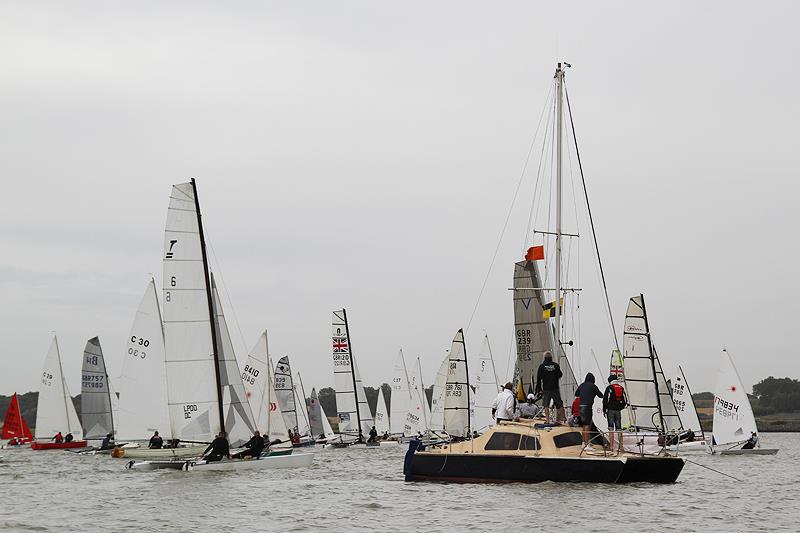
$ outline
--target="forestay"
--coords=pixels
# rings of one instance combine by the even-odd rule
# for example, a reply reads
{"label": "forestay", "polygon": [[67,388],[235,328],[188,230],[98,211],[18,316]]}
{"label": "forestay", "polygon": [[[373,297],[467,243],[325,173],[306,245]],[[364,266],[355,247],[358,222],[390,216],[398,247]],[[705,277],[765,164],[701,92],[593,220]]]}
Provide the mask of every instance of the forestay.
{"label": "forestay", "polygon": [[659,361],[652,345],[643,294],[630,299],[627,310],[623,338],[624,352],[625,384],[632,415],[631,425],[636,429],[668,432],[681,430],[681,422],[672,400],[671,392],[668,386]]}
{"label": "forestay", "polygon": [[108,377],[102,351],[98,337],[94,337],[87,342],[83,356],[82,371],[81,402],[81,418],[85,439],[98,440],[104,439],[106,435],[114,433],[114,428]]}
{"label": "forestay", "polygon": [[392,380],[390,427],[390,434],[409,434],[410,428],[405,428],[411,402],[411,394],[408,374],[403,352],[401,348],[395,363]]}
{"label": "forestay", "polygon": [[389,432],[390,426],[388,412],[382,386],[379,389],[374,420],[375,422],[374,426],[379,435],[383,435]]}
{"label": "forestay", "polygon": [[479,354],[477,371],[475,383],[474,404],[474,413],[472,427],[479,432],[493,425],[494,421],[491,410],[493,400],[498,396],[499,386],[494,363],[489,342],[488,335],[485,335],[483,343]]}
{"label": "forestay", "polygon": [[695,405],[691,395],[691,391],[685,377],[681,367],[679,365],[677,374],[671,381],[673,398],[673,402],[677,412],[680,417],[683,428],[698,433],[702,433],[702,429],[699,420]]}
{"label": "forestay", "polygon": [[154,280],[150,278],[134,318],[133,325],[127,340],[122,373],[119,383],[119,408],[116,422],[118,440],[147,440],[157,430],[165,440],[172,438],[172,432],[167,399],[167,392],[164,343],[161,314]]}
{"label": "forestay", "polygon": [[173,437],[190,441],[210,441],[221,429],[213,345],[211,316],[208,301],[208,292],[199,225],[199,219],[193,183],[184,183],[173,186],[168,210],[165,235],[163,264],[164,272],[163,280],[165,360],[168,389],[168,401]]}
{"label": "forestay", "polygon": [[714,445],[722,445],[738,443],[748,440],[752,433],[757,433],[757,427],[750,403],[741,379],[730,355],[727,351],[723,349],[723,355],[717,375],[714,393],[713,433],[712,441]]}
{"label": "forestay", "polygon": [[232,446],[238,446],[249,440],[256,428],[251,408],[247,398],[240,370],[236,359],[232,342],[223,311],[213,274],[211,280],[215,319],[215,325],[218,336],[220,386],[222,391],[223,411],[225,417],[224,428],[227,433],[227,438]]}
{"label": "forestay", "polygon": [[471,434],[470,425],[470,392],[466,354],[463,332],[460,328],[454,338],[448,358],[448,368],[445,389],[443,410],[444,414],[444,429],[451,437],[466,437]]}
{"label": "forestay", "polygon": [[83,440],[81,426],[66,383],[64,379],[57,338],[54,336],[46,356],[40,378],[35,431],[35,439],[40,440],[50,440],[57,432],[72,433],[76,441]]}

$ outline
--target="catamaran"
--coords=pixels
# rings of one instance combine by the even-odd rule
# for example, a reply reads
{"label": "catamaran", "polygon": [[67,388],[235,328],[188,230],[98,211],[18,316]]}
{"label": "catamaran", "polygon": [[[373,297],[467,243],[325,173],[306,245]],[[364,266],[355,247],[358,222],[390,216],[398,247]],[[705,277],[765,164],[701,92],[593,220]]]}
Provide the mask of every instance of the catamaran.
{"label": "catamaran", "polygon": [[[198,444],[210,442],[220,431],[224,432],[232,447],[242,446],[257,429],[236,359],[214,279],[209,267],[196,184],[193,178],[190,182],[173,186],[166,223],[163,264],[164,268],[164,323],[165,364],[169,417],[174,438]],[[215,462],[199,459],[188,461],[130,461],[128,467],[145,469],[180,468],[187,470],[235,470],[306,466],[313,462],[313,454],[295,454],[264,458],[223,460]]]}
{"label": "catamaran", "polygon": [[728,351],[723,348],[723,355],[718,372],[714,395],[713,430],[712,437],[713,453],[717,455],[775,455],[780,450],[773,448],[762,448],[755,419],[750,402],[739,374]]}
{"label": "catamaran", "polygon": [[368,405],[366,395],[356,361],[353,355],[346,310],[342,309],[332,312],[332,350],[334,369],[334,379],[339,425],[338,443],[334,443],[335,447],[350,446],[357,444],[366,444],[366,438],[374,424]]}
{"label": "catamaran", "polygon": [[[81,438],[83,431],[70,395],[63,373],[61,358],[57,339],[55,334],[45,359],[40,381],[35,430],[35,439],[30,446],[34,450],[67,449],[72,448],[83,448],[87,446],[87,442]],[[73,434],[73,440],[69,442],[53,442],[54,436],[60,433],[64,436]]]}
{"label": "catamaran", "polygon": [[[684,459],[663,454],[652,455],[625,453],[611,455],[604,448],[584,443],[581,428],[563,425],[564,413],[558,409],[555,422],[541,418],[502,421],[490,427],[482,436],[458,442],[456,438],[445,444],[426,446],[419,442],[412,442],[406,456],[404,472],[407,480],[433,480],[466,482],[509,481],[532,482],[549,481],[626,482],[636,481],[670,483],[676,480],[685,463]],[[562,316],[565,309],[577,309],[577,299],[569,301],[580,289],[569,285],[568,270],[563,273],[562,238],[578,236],[568,234],[562,230],[562,179],[564,99],[564,70],[559,62],[554,77],[555,106],[547,127],[554,126],[555,136],[549,146],[555,146],[555,230],[548,229],[534,232],[544,239],[555,237],[555,285],[548,287],[547,277],[542,278],[536,261],[547,261],[543,245],[529,248],[524,261],[515,264],[513,293],[517,355],[514,381],[521,401],[529,393],[536,392],[536,373],[546,350],[561,367],[560,396],[565,403],[573,398],[576,385],[571,362],[564,350],[565,345],[575,350],[573,341],[564,338],[566,330]],[[469,389],[462,337],[456,336],[448,360],[444,412],[444,428],[452,435],[469,435]],[[531,220],[535,219],[532,207]]]}
{"label": "catamaran", "polygon": [[17,395],[15,392],[12,397],[5,416],[0,439],[8,442],[2,447],[18,447],[28,443],[33,440],[33,436],[27,423],[22,414]]}

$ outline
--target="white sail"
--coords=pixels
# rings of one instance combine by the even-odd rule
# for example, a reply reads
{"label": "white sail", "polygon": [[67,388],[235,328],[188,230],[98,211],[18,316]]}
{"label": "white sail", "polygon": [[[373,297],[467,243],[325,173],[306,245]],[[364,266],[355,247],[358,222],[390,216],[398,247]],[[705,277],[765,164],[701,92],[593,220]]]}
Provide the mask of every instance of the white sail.
{"label": "white sail", "polygon": [[383,392],[383,387],[380,387],[376,405],[375,418],[375,428],[379,435],[382,435],[389,432],[390,426],[388,412]]}
{"label": "white sail", "polygon": [[122,373],[119,383],[119,410],[117,418],[117,436],[119,440],[147,440],[157,430],[165,440],[173,438],[168,408],[164,342],[161,316],[155,284],[152,278],[148,283],[134,318],[133,325],[127,340]]}
{"label": "white sail", "polygon": [[544,352],[551,351],[555,362],[559,363],[563,376],[560,382],[560,391],[562,399],[567,403],[572,398],[577,387],[577,383],[569,361],[560,345],[556,347],[554,331],[550,319],[544,317],[543,308],[547,302],[543,290],[533,290],[543,288],[537,262],[527,260],[515,263],[513,283],[514,289],[514,310],[517,357],[515,368],[515,383],[522,382],[524,395],[534,391],[539,365],[543,362]]}
{"label": "white sail", "polygon": [[643,295],[639,295],[630,299],[626,315],[623,339],[624,351],[625,384],[632,415],[632,424],[636,430],[650,430],[664,432],[677,431],[681,430],[681,422],[672,400],[671,392],[652,344]]}
{"label": "white sail", "polygon": [[275,390],[278,400],[278,404],[280,408],[284,421],[288,428],[295,432],[299,431],[299,422],[295,397],[294,386],[292,377],[290,363],[287,355],[279,359],[275,368],[274,377]]}
{"label": "white sail", "polygon": [[248,356],[247,362],[241,374],[247,396],[249,400],[257,428],[272,441],[277,440],[286,441],[288,437],[288,432],[283,418],[280,413],[273,384],[272,374],[269,362],[267,332],[264,331]]}
{"label": "white sail", "polygon": [[444,431],[444,395],[448,372],[449,360],[449,353],[447,353],[443,359],[437,372],[432,392],[431,407],[430,429],[433,431]]}
{"label": "white sail", "polygon": [[220,387],[222,391],[223,405],[223,411],[225,418],[225,428],[230,444],[235,447],[249,440],[256,428],[254,418],[249,404],[227,324],[225,318],[217,288],[212,273],[211,281],[215,318],[215,325],[218,337]]}
{"label": "white sail", "polygon": [[470,424],[470,389],[468,377],[468,369],[463,332],[460,328],[454,338],[448,359],[448,368],[444,398],[444,429],[450,436],[459,437],[465,437],[471,435]]}
{"label": "white sail", "polygon": [[336,437],[336,435],[333,431],[327,416],[320,403],[320,409],[322,417],[323,434],[326,439],[332,439]]}
{"label": "white sail", "polygon": [[401,349],[398,354],[395,364],[392,379],[390,428],[390,434],[406,434],[405,424],[411,401],[411,396],[408,373],[402,349]]}
{"label": "white sail", "polygon": [[499,390],[499,385],[489,342],[488,335],[485,335],[483,343],[479,354],[475,386],[474,401],[473,428],[479,432],[488,427],[494,425],[495,421],[491,412],[493,400],[497,397]]}
{"label": "white sail", "polygon": [[[334,368],[334,381],[339,423],[339,433],[358,437],[360,432],[363,438],[367,435],[372,425],[372,420],[367,403],[362,381],[356,364],[351,352],[351,345],[346,315],[346,311],[343,309],[332,312],[332,348]],[[359,428],[359,419],[362,424]]]}
{"label": "white sail", "polygon": [[714,445],[724,445],[738,443],[748,440],[752,434],[758,432],[754,415],[742,381],[730,355],[727,351],[723,349],[723,355],[717,375],[714,394],[713,431],[712,441]]}
{"label": "white sail", "polygon": [[702,429],[696,409],[695,404],[692,398],[690,389],[682,370],[679,365],[677,374],[671,381],[673,400],[676,409],[680,417],[684,429],[690,430],[702,435]]}
{"label": "white sail", "polygon": [[57,338],[54,336],[45,359],[40,380],[35,429],[35,440],[50,440],[58,431],[63,434],[72,433],[76,440],[82,440],[82,429],[67,386],[64,378]]}
{"label": "white sail", "polygon": [[173,185],[167,217],[164,246],[163,309],[166,371],[168,388],[168,401],[173,437],[191,441],[211,441],[220,430],[222,423],[219,411],[219,395],[217,389],[212,327],[208,298],[207,274],[203,257],[199,220],[193,183]]}
{"label": "white sail", "polygon": [[81,418],[85,439],[98,440],[104,439],[108,433],[114,434],[114,429],[109,382],[102,350],[97,336],[87,341],[83,355],[81,393]]}
{"label": "white sail", "polygon": [[300,387],[294,386],[295,400],[297,408],[299,412],[298,417],[298,428],[301,435],[308,435],[313,437],[311,430],[310,419],[308,409],[308,400],[302,396],[303,385],[301,376],[299,372],[297,372],[297,380],[300,384]]}
{"label": "white sail", "polygon": [[424,433],[428,430],[431,416],[427,409],[427,401],[419,369],[419,365],[415,365],[409,375],[409,387],[411,399],[406,414],[406,419],[403,433],[407,436],[417,435],[419,433]]}

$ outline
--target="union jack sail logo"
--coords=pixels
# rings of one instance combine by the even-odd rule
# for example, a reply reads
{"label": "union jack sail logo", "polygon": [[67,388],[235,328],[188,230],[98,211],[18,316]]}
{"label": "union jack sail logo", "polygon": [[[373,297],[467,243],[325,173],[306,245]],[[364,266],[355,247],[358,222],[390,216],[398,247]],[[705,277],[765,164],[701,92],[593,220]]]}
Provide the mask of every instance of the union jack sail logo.
{"label": "union jack sail logo", "polygon": [[348,352],[348,343],[346,337],[333,337],[333,353],[344,353]]}

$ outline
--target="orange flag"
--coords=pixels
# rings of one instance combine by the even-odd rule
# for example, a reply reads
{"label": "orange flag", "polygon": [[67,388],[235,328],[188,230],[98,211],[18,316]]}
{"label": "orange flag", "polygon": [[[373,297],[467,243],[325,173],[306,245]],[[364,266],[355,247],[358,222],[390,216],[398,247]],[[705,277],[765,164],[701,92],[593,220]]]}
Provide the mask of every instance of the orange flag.
{"label": "orange flag", "polygon": [[542,260],[545,258],[544,251],[544,246],[533,246],[527,250],[527,252],[525,256],[525,260],[529,261]]}

